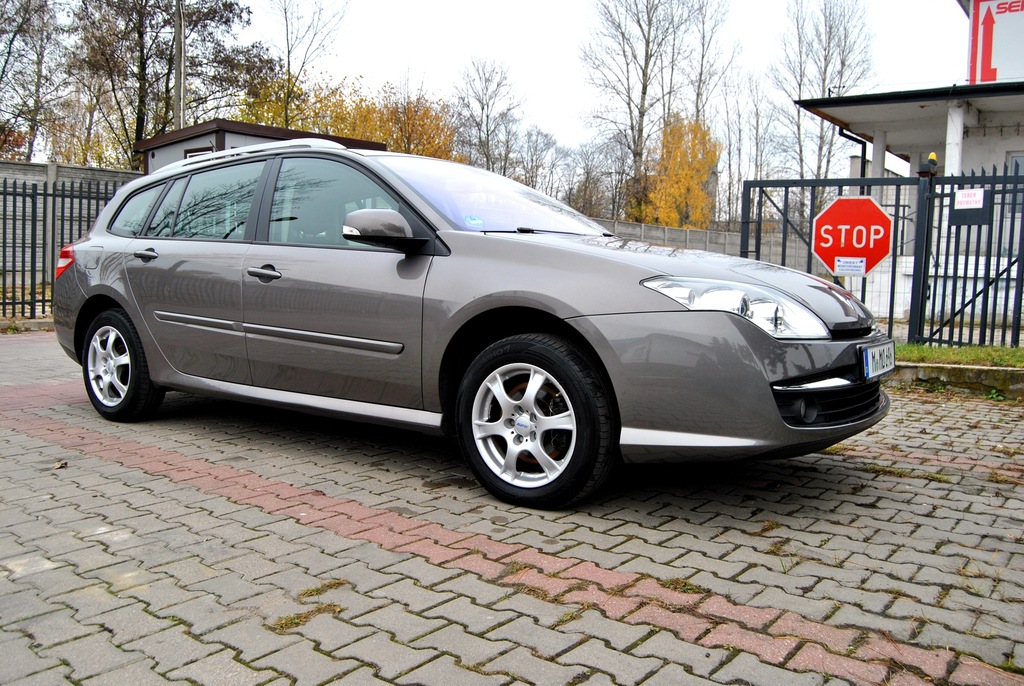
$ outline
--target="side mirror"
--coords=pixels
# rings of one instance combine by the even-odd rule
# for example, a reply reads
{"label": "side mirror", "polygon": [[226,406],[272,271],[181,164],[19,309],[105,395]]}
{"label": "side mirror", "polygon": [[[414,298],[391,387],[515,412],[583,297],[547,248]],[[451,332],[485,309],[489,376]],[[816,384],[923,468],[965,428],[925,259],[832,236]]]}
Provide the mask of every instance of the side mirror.
{"label": "side mirror", "polygon": [[407,253],[416,251],[427,243],[429,239],[415,236],[409,223],[399,212],[389,209],[359,209],[347,214],[342,231],[345,238],[349,241],[395,248]]}

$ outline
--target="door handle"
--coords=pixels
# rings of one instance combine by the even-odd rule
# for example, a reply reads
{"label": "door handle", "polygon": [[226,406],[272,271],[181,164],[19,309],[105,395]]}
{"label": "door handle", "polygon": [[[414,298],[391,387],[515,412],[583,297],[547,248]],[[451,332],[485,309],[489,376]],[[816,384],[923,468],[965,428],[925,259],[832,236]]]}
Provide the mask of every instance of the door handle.
{"label": "door handle", "polygon": [[156,259],[159,255],[154,248],[150,247],[143,250],[137,250],[133,252],[133,257],[138,258],[146,262]]}
{"label": "door handle", "polygon": [[261,282],[266,283],[281,278],[282,274],[273,267],[273,265],[265,265],[259,268],[253,267],[247,268],[246,273],[250,276],[256,277]]}

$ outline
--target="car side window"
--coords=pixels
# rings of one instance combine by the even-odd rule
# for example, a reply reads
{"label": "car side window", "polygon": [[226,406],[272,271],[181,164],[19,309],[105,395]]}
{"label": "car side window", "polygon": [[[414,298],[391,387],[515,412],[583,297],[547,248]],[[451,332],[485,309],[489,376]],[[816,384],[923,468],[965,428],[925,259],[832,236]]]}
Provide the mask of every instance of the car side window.
{"label": "car side window", "polygon": [[274,192],[270,220],[269,242],[286,244],[360,248],[365,249],[366,245],[345,240],[342,230],[346,214],[357,209],[372,208],[399,209],[398,203],[379,185],[361,172],[346,164],[320,158],[286,158],[282,161]]}
{"label": "car side window", "polygon": [[108,229],[109,232],[119,236],[130,237],[138,236],[143,230],[145,221],[153,204],[163,189],[163,185],[157,185],[134,195],[123,205]]}
{"label": "car side window", "polygon": [[191,239],[242,240],[251,204],[262,170],[264,162],[260,162],[241,164],[193,174],[189,180],[180,204],[172,236],[176,238]]}
{"label": "car side window", "polygon": [[185,179],[180,178],[173,181],[169,189],[157,209],[146,232],[148,237],[169,237],[172,233],[179,205],[186,183]]}

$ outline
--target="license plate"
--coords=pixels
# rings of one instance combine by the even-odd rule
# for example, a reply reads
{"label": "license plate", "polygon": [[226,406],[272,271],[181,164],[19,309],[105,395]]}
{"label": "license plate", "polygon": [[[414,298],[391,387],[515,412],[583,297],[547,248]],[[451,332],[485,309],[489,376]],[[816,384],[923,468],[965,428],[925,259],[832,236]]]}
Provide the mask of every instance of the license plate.
{"label": "license plate", "polygon": [[862,354],[865,378],[869,380],[877,378],[890,372],[895,368],[895,346],[894,342],[890,341],[882,344],[862,348]]}

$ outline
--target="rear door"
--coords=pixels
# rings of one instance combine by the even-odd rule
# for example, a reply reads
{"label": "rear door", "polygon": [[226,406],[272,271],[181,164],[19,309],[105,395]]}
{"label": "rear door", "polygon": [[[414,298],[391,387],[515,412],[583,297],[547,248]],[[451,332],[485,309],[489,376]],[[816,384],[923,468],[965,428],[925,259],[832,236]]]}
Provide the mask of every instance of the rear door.
{"label": "rear door", "polygon": [[417,231],[426,231],[397,197],[359,168],[332,157],[286,157],[281,160],[265,225],[244,258],[243,279],[244,324],[253,385],[398,407],[421,408],[422,400],[420,376],[421,360],[422,293],[431,258],[426,255],[407,255],[395,250],[371,247],[346,240],[341,232],[347,212],[365,208],[397,209],[408,217]]}
{"label": "rear door", "polygon": [[133,241],[125,256],[127,281],[148,329],[172,368],[187,375],[247,384],[251,381],[242,327],[242,261],[254,228],[257,214],[253,201],[266,162],[256,161],[203,171],[170,182],[144,233]]}

